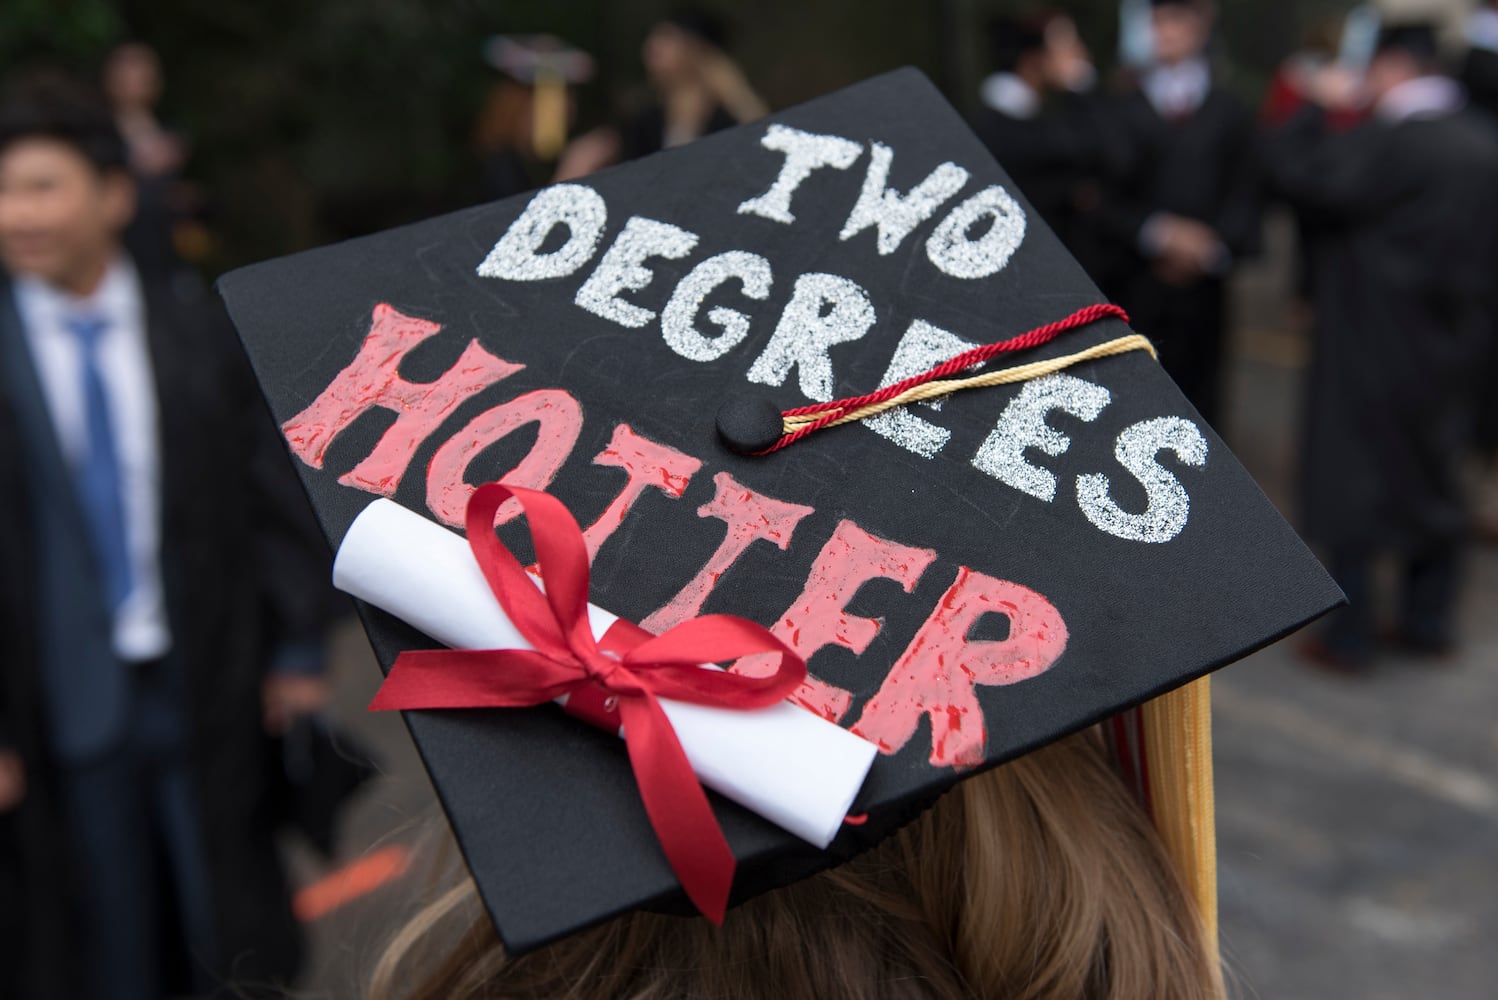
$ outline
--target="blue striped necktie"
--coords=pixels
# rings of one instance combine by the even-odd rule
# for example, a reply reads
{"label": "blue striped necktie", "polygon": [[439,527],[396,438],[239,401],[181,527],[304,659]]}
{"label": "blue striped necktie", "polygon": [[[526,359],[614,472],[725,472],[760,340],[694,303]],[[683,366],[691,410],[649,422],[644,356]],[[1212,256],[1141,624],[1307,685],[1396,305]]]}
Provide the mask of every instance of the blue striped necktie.
{"label": "blue striped necktie", "polygon": [[128,549],[119,457],[107,392],[99,361],[99,346],[109,321],[95,314],[74,314],[65,318],[64,325],[80,347],[82,389],[87,435],[87,449],[75,468],[75,481],[111,609],[117,609],[132,589],[132,572]]}

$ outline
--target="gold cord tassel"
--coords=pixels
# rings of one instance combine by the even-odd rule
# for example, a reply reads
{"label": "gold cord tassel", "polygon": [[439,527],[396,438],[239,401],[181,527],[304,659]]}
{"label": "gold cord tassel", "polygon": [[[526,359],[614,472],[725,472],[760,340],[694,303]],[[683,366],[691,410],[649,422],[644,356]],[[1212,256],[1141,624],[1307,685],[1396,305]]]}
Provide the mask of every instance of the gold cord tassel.
{"label": "gold cord tassel", "polygon": [[1217,881],[1211,721],[1210,677],[1203,677],[1141,706],[1153,821],[1199,907],[1207,931],[1208,943],[1215,959],[1218,937]]}
{"label": "gold cord tassel", "polygon": [[[842,414],[825,426],[831,427],[861,420],[899,406],[936,399],[964,390],[1033,380],[1085,362],[1139,350],[1147,351],[1153,358],[1157,355],[1151,343],[1141,335],[1131,334],[1061,357],[1015,366],[961,379],[950,379],[927,382],[910,388],[896,396]],[[789,434],[826,417],[829,409],[816,413],[784,417],[783,432]]]}

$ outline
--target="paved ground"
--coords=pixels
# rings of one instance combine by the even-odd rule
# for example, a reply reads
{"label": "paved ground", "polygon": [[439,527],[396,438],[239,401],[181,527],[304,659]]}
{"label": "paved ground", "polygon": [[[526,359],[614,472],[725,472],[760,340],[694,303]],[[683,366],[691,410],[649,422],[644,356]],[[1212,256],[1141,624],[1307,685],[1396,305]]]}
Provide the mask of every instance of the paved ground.
{"label": "paved ground", "polygon": [[[1294,661],[1291,639],[1223,672],[1215,684],[1217,779],[1223,943],[1240,996],[1279,1000],[1459,1000],[1498,997],[1498,616],[1498,549],[1486,549],[1476,556],[1465,612],[1467,640],[1458,658],[1438,665],[1389,657],[1371,678],[1351,682],[1306,671]],[[1260,268],[1242,281],[1239,329],[1232,372],[1235,410],[1226,434],[1240,457],[1282,509],[1288,508],[1298,376],[1304,350],[1286,314],[1282,268]],[[374,883],[398,868],[402,856],[388,849],[409,846],[432,815],[431,793],[399,720],[362,712],[378,676],[357,629],[339,636],[339,705],[348,724],[380,749],[388,774],[363,793],[347,819],[340,851],[344,862],[375,858],[361,873]],[[427,889],[427,879],[413,870],[308,923],[314,950],[308,997],[354,997],[361,970],[370,968],[396,913]],[[299,853],[296,867],[306,882],[327,871]]]}

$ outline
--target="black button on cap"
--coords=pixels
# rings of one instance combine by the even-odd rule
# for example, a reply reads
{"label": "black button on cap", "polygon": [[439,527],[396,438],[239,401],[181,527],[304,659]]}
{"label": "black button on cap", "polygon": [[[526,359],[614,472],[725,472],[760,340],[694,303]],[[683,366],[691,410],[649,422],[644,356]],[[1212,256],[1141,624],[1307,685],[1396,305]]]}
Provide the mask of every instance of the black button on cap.
{"label": "black button on cap", "polygon": [[780,410],[766,397],[748,394],[730,395],[717,411],[716,424],[719,437],[727,447],[742,454],[751,454],[761,452],[771,447],[779,441],[783,432],[783,418]]}

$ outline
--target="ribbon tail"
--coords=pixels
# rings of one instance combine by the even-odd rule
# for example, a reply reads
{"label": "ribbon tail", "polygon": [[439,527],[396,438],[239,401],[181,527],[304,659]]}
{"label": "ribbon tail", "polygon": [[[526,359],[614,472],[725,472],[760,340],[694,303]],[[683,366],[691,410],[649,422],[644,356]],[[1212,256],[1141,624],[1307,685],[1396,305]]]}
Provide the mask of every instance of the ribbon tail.
{"label": "ribbon tail", "polygon": [[736,861],[703,790],[665,714],[654,697],[648,694],[621,699],[620,708],[630,760],[649,819],[670,865],[691,901],[706,918],[720,927],[725,917]]}

